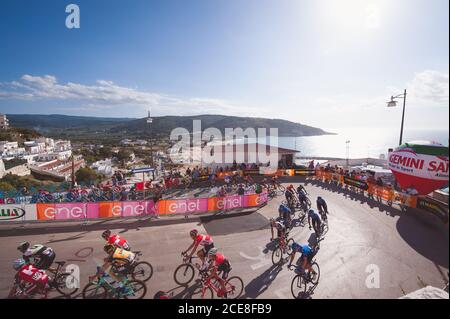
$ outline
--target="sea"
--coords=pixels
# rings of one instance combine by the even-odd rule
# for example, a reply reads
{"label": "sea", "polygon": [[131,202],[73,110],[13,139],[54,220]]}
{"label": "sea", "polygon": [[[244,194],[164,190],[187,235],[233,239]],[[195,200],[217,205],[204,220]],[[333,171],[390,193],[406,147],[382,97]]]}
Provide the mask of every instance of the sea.
{"label": "sea", "polygon": [[[337,128],[337,129],[328,130],[336,135],[309,136],[297,137],[278,137],[278,146],[286,148],[298,150],[296,157],[315,157],[338,158],[347,158],[347,150],[348,152],[348,158],[387,158],[389,148],[396,148],[399,144],[400,132],[394,131],[390,129],[380,128]],[[446,146],[449,146],[449,130],[423,129],[411,129],[404,131],[403,138],[403,143],[415,141],[434,141]],[[268,137],[263,139],[258,139],[259,143],[273,144]]]}

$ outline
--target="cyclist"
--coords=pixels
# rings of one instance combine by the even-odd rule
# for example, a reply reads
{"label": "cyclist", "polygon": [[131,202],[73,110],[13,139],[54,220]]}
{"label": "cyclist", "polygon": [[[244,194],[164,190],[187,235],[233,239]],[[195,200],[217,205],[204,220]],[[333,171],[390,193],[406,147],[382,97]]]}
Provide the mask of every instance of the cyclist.
{"label": "cyclist", "polygon": [[318,195],[316,203],[320,214],[326,218],[326,214],[328,214],[327,205],[326,201],[321,197],[319,196]]}
{"label": "cyclist", "polygon": [[104,250],[108,256],[104,260],[104,264],[101,268],[106,271],[110,265],[113,271],[113,272],[121,274],[125,273],[136,260],[136,255],[132,252],[129,251],[122,248],[117,247],[113,244],[108,243],[104,246]]}
{"label": "cyclist", "polygon": [[108,243],[113,245],[119,248],[122,248],[128,251],[132,250],[131,249],[127,241],[123,238],[117,234],[111,235],[111,231],[109,230],[105,230],[102,234],[102,238],[105,239]]}
{"label": "cyclist", "polygon": [[[218,297],[223,297],[226,292],[225,281],[228,277],[231,270],[231,265],[227,258],[222,254],[218,253],[217,248],[211,248],[208,253],[208,257],[210,262],[209,265],[210,274],[208,278],[211,279],[213,278],[217,279],[220,285],[221,289],[218,293]],[[221,273],[221,276],[218,274]]]}
{"label": "cyclist", "polygon": [[[185,259],[188,260],[192,257],[195,252],[198,251],[197,252],[197,255],[200,259],[202,263],[202,268],[204,268],[205,264],[205,259],[210,249],[214,248],[214,244],[213,240],[210,235],[205,235],[199,234],[198,230],[195,229],[190,231],[190,237],[192,238],[193,242],[187,249],[187,250],[182,253],[184,255],[188,254]],[[197,248],[200,245],[204,247],[201,249],[197,251]],[[189,253],[188,253],[191,249],[193,250]]]}
{"label": "cyclist", "polygon": [[285,237],[286,233],[286,228],[283,219],[279,217],[278,219],[272,218],[270,219],[271,229],[271,237],[270,241],[273,241],[274,239],[274,228],[276,228],[277,232],[277,239],[281,239],[281,238]]}
{"label": "cyclist", "polygon": [[53,249],[49,247],[44,246],[40,244],[36,244],[30,247],[30,242],[22,242],[17,248],[23,255],[22,257],[27,264],[33,264],[36,268],[44,270],[50,269],[52,271],[51,266],[56,257],[56,255]]}
{"label": "cyclist", "polygon": [[[22,287],[26,287],[27,294],[33,294],[38,293],[42,294],[46,297],[49,286],[49,278],[44,270],[39,269],[31,264],[27,264],[25,259],[20,258],[13,262],[13,269],[17,272],[14,281],[14,285],[18,285]],[[14,287],[10,292],[9,297],[12,297]]]}
{"label": "cyclist", "polygon": [[297,252],[301,253],[300,261],[301,259],[300,268],[301,272],[302,272],[306,269],[310,272],[308,273],[313,275],[313,279],[316,274],[316,272],[312,269],[311,264],[312,260],[315,255],[315,254],[312,248],[308,245],[307,244],[303,245],[299,245],[298,243],[294,242],[291,245],[292,253],[290,257],[289,264],[287,267],[290,268]]}
{"label": "cyclist", "polygon": [[276,176],[276,175],[271,178],[271,183],[274,189],[275,187],[275,190],[278,186],[279,185],[278,176]]}
{"label": "cyclist", "polygon": [[321,218],[319,214],[313,209],[310,209],[308,212],[308,219],[309,229],[311,229],[313,227],[316,234],[318,234],[320,231],[321,222]]}
{"label": "cyclist", "polygon": [[294,200],[295,192],[294,187],[292,184],[288,186],[285,192],[286,201],[287,201],[289,207],[293,208],[294,206]]}
{"label": "cyclist", "polygon": [[300,184],[299,185],[297,188],[297,194],[299,201],[301,205],[301,206],[306,207],[307,203],[307,193],[305,188]]}
{"label": "cyclist", "polygon": [[287,226],[291,225],[291,218],[292,212],[290,208],[285,205],[281,204],[279,207],[278,211],[279,213],[279,217],[283,219],[285,221],[286,225]]}

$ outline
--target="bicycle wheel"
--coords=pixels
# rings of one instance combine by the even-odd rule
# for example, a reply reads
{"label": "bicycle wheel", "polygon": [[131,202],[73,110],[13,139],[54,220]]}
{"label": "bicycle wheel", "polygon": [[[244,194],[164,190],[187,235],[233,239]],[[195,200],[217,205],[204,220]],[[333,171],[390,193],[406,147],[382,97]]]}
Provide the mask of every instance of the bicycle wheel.
{"label": "bicycle wheel", "polygon": [[108,293],[106,288],[104,286],[100,286],[96,283],[87,283],[82,292],[82,295],[83,299],[106,299]]}
{"label": "bicycle wheel", "polygon": [[311,276],[311,280],[310,280],[312,284],[317,285],[319,281],[320,275],[320,270],[319,265],[315,262],[314,261],[311,265],[311,267],[314,271],[316,273],[312,278]]}
{"label": "bicycle wheel", "polygon": [[273,251],[272,256],[272,261],[274,265],[280,265],[283,259],[283,252],[281,248],[282,247],[278,247]]}
{"label": "bicycle wheel", "polygon": [[147,290],[146,284],[142,281],[138,280],[132,280],[127,283],[125,287],[126,291],[123,295],[124,299],[143,299],[146,294]]}
{"label": "bicycle wheel", "polygon": [[207,287],[200,286],[194,290],[189,296],[190,299],[213,299],[214,297],[214,293],[211,287],[207,286]]}
{"label": "bicycle wheel", "polygon": [[183,286],[184,286],[190,283],[193,279],[195,274],[195,270],[193,266],[190,264],[180,264],[176,269],[174,273],[174,280],[178,285]]}
{"label": "bicycle wheel", "polygon": [[278,190],[279,190],[284,193],[286,189],[283,185],[279,184],[278,186]]}
{"label": "bicycle wheel", "polygon": [[78,291],[78,288],[79,282],[76,282],[77,279],[70,273],[60,273],[62,274],[58,274],[54,280],[55,285],[58,292],[65,296],[69,296],[73,294]]}
{"label": "bicycle wheel", "polygon": [[238,276],[234,276],[230,278],[225,282],[225,286],[227,293],[226,298],[229,299],[236,299],[240,297],[244,288],[244,284],[242,279]]}
{"label": "bicycle wheel", "polygon": [[302,296],[306,291],[306,286],[303,282],[301,275],[296,275],[293,279],[291,283],[291,290],[292,296],[296,299],[300,299]]}
{"label": "bicycle wheel", "polygon": [[144,282],[148,281],[152,276],[153,274],[153,268],[151,264],[147,262],[143,261],[139,262],[137,262],[133,269],[132,274],[132,278],[135,280],[140,280]]}

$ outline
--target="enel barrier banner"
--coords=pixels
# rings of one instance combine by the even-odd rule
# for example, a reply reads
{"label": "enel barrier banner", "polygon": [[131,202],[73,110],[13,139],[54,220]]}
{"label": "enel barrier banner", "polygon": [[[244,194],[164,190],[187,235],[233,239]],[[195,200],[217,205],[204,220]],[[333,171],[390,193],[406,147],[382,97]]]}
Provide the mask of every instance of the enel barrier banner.
{"label": "enel barrier banner", "polygon": [[137,217],[143,216],[162,215],[191,214],[233,210],[243,208],[257,207],[266,203],[268,199],[267,191],[260,194],[237,195],[222,197],[160,200],[155,203],[153,200],[143,201],[123,201],[88,203],[60,203],[44,204],[44,203],[24,205],[0,205],[0,222],[7,221],[19,221],[40,220],[44,221],[53,220],[76,220],[106,218]]}

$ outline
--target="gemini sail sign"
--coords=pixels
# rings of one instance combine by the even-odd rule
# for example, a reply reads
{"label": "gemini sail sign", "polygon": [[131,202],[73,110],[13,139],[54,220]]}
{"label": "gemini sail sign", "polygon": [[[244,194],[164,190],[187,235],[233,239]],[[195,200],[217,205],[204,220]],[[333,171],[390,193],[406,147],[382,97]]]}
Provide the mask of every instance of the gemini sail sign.
{"label": "gemini sail sign", "polygon": [[434,142],[413,142],[403,144],[394,151],[389,154],[389,167],[395,176],[398,182],[403,189],[416,189],[419,195],[425,195],[448,184],[449,178],[449,148]]}

